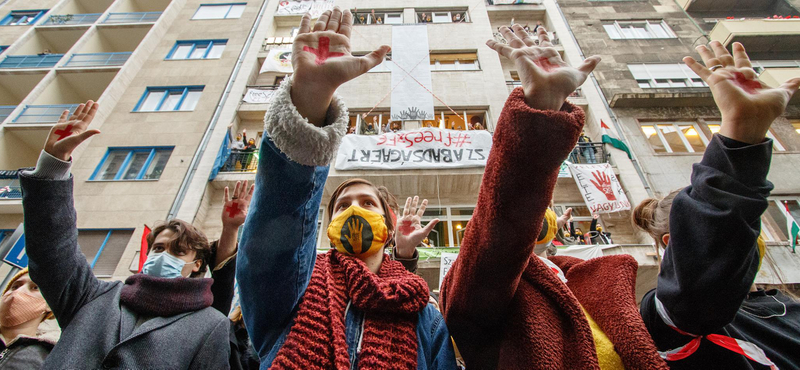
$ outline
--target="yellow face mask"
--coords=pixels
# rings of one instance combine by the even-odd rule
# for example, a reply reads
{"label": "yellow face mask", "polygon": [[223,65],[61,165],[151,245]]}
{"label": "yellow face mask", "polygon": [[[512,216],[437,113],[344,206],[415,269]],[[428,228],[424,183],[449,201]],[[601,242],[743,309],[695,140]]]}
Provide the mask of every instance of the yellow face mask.
{"label": "yellow face mask", "polygon": [[370,211],[357,206],[350,206],[349,208],[334,218],[329,225],[327,229],[327,235],[334,248],[341,253],[352,256],[368,256],[381,251],[388,240],[388,230],[383,216],[375,212]]}

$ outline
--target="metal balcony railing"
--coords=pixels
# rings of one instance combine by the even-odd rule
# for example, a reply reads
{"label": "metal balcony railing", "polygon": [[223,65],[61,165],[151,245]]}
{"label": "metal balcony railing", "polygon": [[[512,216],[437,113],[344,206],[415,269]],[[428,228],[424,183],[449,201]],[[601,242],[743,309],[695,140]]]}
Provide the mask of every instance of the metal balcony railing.
{"label": "metal balcony railing", "polygon": [[579,143],[570,154],[568,158],[569,161],[576,164],[594,164],[607,163],[608,159],[603,142],[594,142],[592,143]]}
{"label": "metal balcony railing", "polygon": [[248,152],[232,151],[223,167],[222,166],[221,172],[254,172],[257,170],[258,158],[257,152]]}
{"label": "metal balcony railing", "polygon": [[22,112],[11,122],[16,124],[25,123],[56,123],[64,110],[69,110],[71,114],[80,104],[67,104],[65,105],[26,105]]}
{"label": "metal balcony railing", "polygon": [[124,64],[128,59],[132,53],[130,52],[116,52],[112,53],[97,53],[73,54],[64,65],[66,67],[82,67],[105,66],[119,66]]}
{"label": "metal balcony railing", "polygon": [[22,199],[22,193],[18,177],[18,171],[14,170],[0,170],[0,199]]}
{"label": "metal balcony railing", "polygon": [[0,68],[49,68],[55,66],[63,56],[63,54],[41,54],[37,55],[7,56],[0,64]]}
{"label": "metal balcony railing", "polygon": [[70,25],[93,24],[101,17],[102,13],[92,13],[90,14],[77,14],[55,15],[50,16],[42,25]]}
{"label": "metal balcony railing", "polygon": [[153,22],[157,21],[160,16],[163,12],[132,12],[128,13],[110,13],[102,23],[144,23]]}
{"label": "metal balcony railing", "polygon": [[11,115],[11,114],[16,107],[17,106],[0,106],[0,122],[2,122]]}

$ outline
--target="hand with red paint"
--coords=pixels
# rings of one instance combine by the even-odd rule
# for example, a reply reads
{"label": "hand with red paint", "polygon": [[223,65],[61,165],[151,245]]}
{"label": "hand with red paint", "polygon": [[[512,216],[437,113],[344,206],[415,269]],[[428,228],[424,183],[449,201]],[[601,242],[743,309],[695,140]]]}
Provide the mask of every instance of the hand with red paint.
{"label": "hand with red paint", "polygon": [[92,136],[100,133],[100,130],[88,130],[88,127],[94,118],[99,107],[98,103],[89,100],[84,104],[80,104],[76,109],[74,113],[70,116],[69,111],[65,110],[60,117],[56,125],[51,129],[46,141],[44,149],[47,153],[58,159],[65,161],[69,161],[73,152],[79,145]]}
{"label": "hand with red paint", "polygon": [[764,87],[759,81],[743,45],[737,42],[732,45],[733,55],[717,40],[710,43],[711,49],[702,44],[696,48],[706,66],[701,65],[693,57],[686,57],[682,60],[701,78],[709,85],[722,117],[722,123],[719,134],[738,141],[754,144],[763,142],[772,122],[783,113],[790,99],[800,86],[800,78],[793,78],[777,88]]}
{"label": "hand with red paint", "polygon": [[412,258],[416,249],[429,234],[435,225],[439,222],[438,218],[431,221],[424,227],[421,224],[421,219],[427,207],[428,202],[426,198],[419,205],[419,197],[415,196],[412,201],[412,197],[408,197],[402,215],[397,221],[396,235],[395,239],[396,251],[396,255],[401,258]]}
{"label": "hand with red paint", "polygon": [[244,224],[245,220],[254,190],[255,185],[251,185],[248,190],[248,180],[243,181],[245,182],[237,181],[232,198],[230,197],[229,188],[225,186],[224,193],[222,219],[223,228],[229,228],[237,231],[239,227]]}
{"label": "hand with red paint", "polygon": [[598,56],[589,57],[579,66],[575,68],[566,63],[551,43],[545,27],[538,27],[538,47],[533,39],[519,24],[515,24],[510,28],[503,26],[500,31],[509,44],[500,43],[494,40],[487,41],[487,45],[500,54],[515,62],[525,95],[527,104],[534,109],[545,110],[560,110],[567,97],[583,84],[600,60]]}
{"label": "hand with red paint", "polygon": [[338,6],[331,11],[324,12],[312,27],[310,14],[305,14],[301,22],[299,32],[295,38],[293,46],[292,61],[294,71],[291,94],[292,100],[300,114],[318,127],[325,124],[325,117],[335,91],[341,85],[365,73],[382,62],[390,48],[387,44],[361,58],[351,55],[350,38],[353,25],[353,16],[349,9],[343,12]]}
{"label": "hand with red paint", "polygon": [[616,196],[614,192],[610,177],[606,173],[599,171],[592,172],[594,179],[590,181],[593,185],[605,195],[608,201],[616,201]]}

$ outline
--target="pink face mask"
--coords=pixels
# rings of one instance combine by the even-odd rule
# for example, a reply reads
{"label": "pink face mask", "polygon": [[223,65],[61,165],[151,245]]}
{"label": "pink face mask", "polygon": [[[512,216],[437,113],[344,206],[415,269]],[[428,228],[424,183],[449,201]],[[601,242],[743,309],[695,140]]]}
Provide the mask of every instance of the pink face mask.
{"label": "pink face mask", "polygon": [[39,317],[47,311],[47,307],[46,302],[41,295],[35,295],[26,290],[20,289],[15,290],[10,290],[3,295],[0,304],[0,325],[7,327],[13,327],[24,323]]}

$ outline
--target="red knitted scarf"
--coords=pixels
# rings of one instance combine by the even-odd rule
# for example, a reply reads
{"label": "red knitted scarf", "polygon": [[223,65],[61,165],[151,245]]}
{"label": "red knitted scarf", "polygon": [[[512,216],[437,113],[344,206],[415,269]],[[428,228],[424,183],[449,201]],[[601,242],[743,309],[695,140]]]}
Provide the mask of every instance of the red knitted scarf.
{"label": "red knitted scarf", "polygon": [[330,369],[349,370],[351,366],[345,332],[345,312],[348,302],[365,313],[364,333],[361,341],[358,364],[358,369],[417,369],[417,344],[416,327],[418,315],[427,305],[429,292],[426,282],[421,278],[405,270],[399,262],[385,258],[377,275],[370,272],[365,263],[355,258],[346,257],[333,250],[318,257],[308,286],[300,304],[295,322],[284,344],[277,355],[270,369],[326,370]]}

